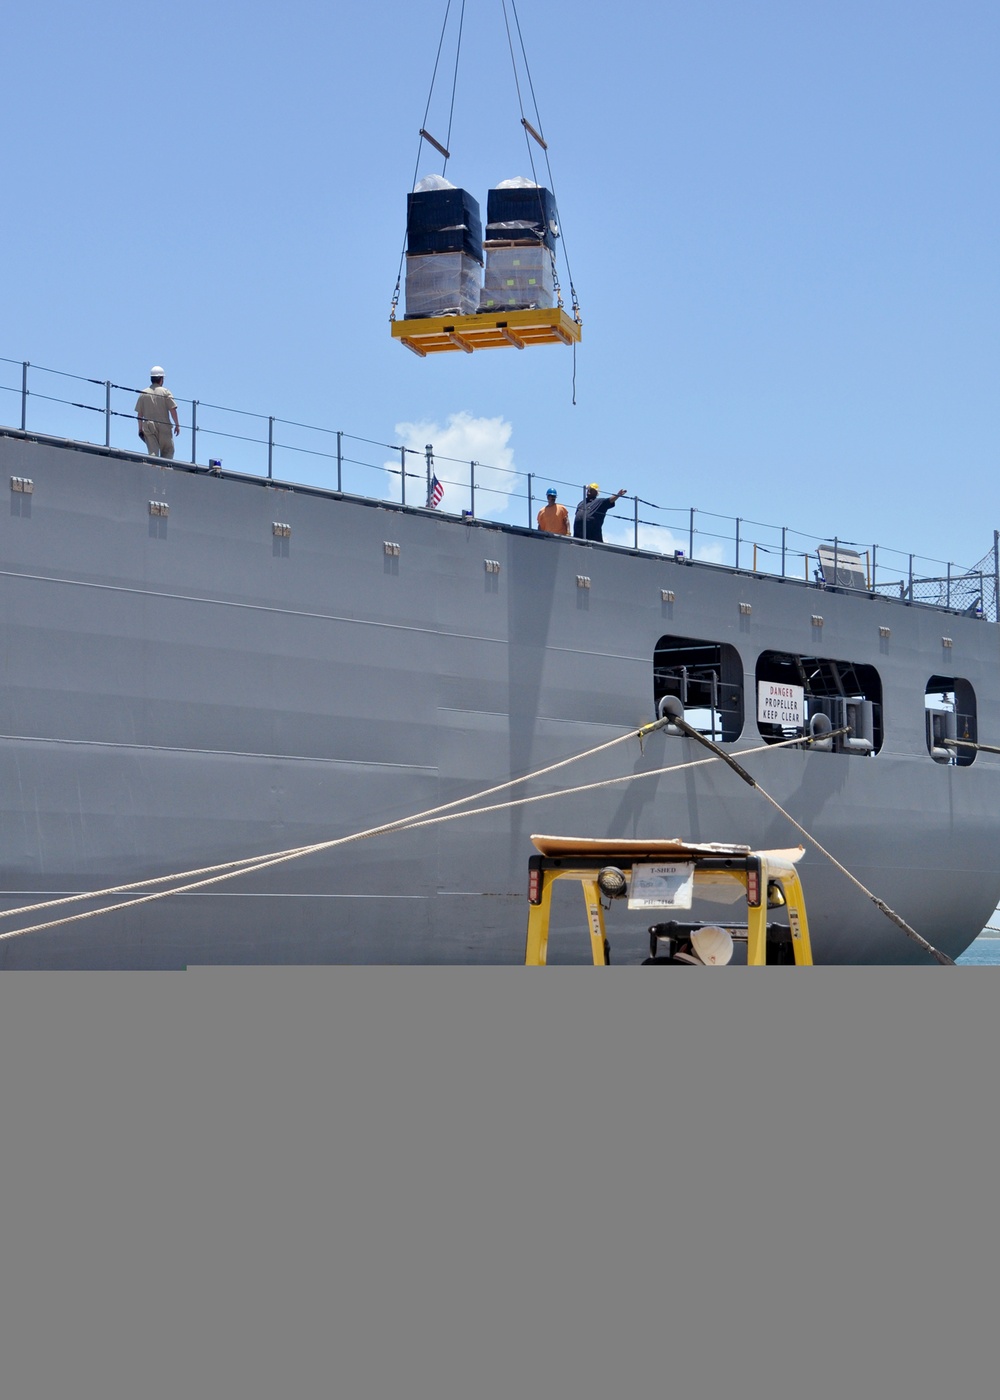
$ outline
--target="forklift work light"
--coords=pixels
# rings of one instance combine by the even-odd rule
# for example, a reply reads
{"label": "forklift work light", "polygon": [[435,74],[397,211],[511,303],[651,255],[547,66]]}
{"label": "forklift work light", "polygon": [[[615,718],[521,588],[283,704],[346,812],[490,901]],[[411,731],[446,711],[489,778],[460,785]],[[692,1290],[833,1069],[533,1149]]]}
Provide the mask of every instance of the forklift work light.
{"label": "forklift work light", "polygon": [[598,872],[597,883],[602,894],[609,899],[621,898],[626,894],[628,885],[627,878],[620,868],[612,866],[605,866]]}

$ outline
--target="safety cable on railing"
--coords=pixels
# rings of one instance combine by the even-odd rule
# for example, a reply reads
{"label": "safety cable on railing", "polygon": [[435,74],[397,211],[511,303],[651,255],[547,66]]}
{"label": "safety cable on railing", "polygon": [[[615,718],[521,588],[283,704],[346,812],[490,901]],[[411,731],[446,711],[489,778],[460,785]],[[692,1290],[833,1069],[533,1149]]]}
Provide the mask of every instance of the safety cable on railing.
{"label": "safety cable on railing", "polygon": [[[238,409],[214,404],[203,400],[198,400],[199,408],[205,408],[237,415],[259,419],[266,423],[269,419],[269,415],[263,414],[253,411]],[[275,419],[276,422],[281,420]]]}
{"label": "safety cable on railing", "polygon": [[[1000,562],[995,533],[994,547],[972,568],[925,556],[918,557],[921,567],[937,566],[939,572],[932,577],[920,577],[913,571],[918,555],[909,554],[908,577],[890,581],[883,580],[862,592],[874,592],[885,598],[894,600],[897,587],[907,603],[942,608],[948,612],[963,611],[946,598],[951,589],[951,598],[962,597],[962,589],[976,579],[983,587],[983,616],[995,622],[1000,598]],[[27,425],[25,420],[27,403],[57,404],[104,416],[109,425],[111,419],[133,420],[135,412],[112,409],[109,403],[104,406],[69,401],[28,388],[26,373],[49,374],[130,394],[142,392],[110,380],[58,370],[24,360],[0,356],[0,363],[21,366],[23,376],[20,388],[15,385],[0,385],[0,391],[22,396],[21,429],[31,435],[54,436]],[[182,425],[203,436],[201,440],[215,436],[231,442],[278,448],[283,452],[318,457],[325,455],[316,450],[285,442],[276,443],[273,439],[224,432],[203,422],[194,425],[195,407],[249,417],[258,421],[289,425],[303,431],[327,434],[393,451],[400,450],[390,444],[337,430],[197,400],[182,400],[192,403],[192,422]],[[789,527],[779,527],[747,518],[738,523],[745,528],[779,531],[790,541],[811,541],[815,545],[820,538]],[[481,468],[521,483],[527,478],[529,494],[531,477],[538,474],[482,463]],[[877,553],[883,569],[896,566],[893,561],[898,558],[905,564],[906,552],[872,545],[872,558]],[[779,554],[777,541],[766,542],[741,536],[739,544],[754,548],[763,556]],[[695,516],[701,521],[719,520],[731,523],[733,518],[705,510],[683,512],[692,518],[685,531],[691,536]],[[732,533],[705,530],[700,523],[695,531],[700,538],[717,540],[727,548],[732,544]],[[675,534],[683,527],[680,521],[674,526],[661,520],[644,519],[637,522],[645,527]],[[636,496],[639,503],[669,516],[683,508],[668,508]],[[786,546],[780,553],[794,557],[807,556],[811,551]],[[368,470],[381,470],[386,464],[365,463],[350,459],[350,465],[359,465]],[[859,542],[839,539],[834,542],[849,548],[868,549]],[[436,461],[462,463],[464,459],[447,457],[435,452]],[[509,494],[511,498],[525,499],[525,492],[514,487]],[[468,482],[454,481],[454,486],[468,490]],[[728,562],[700,560],[709,565],[718,562],[721,567],[729,567]],[[563,488],[574,485],[554,478],[555,484]],[[77,443],[77,439],[62,437],[62,441]],[[269,461],[267,481],[273,481]],[[345,460],[338,451],[337,459],[341,464]],[[419,454],[420,447],[406,449]],[[337,491],[343,489],[338,475]],[[482,485],[483,490],[496,490]],[[12,427],[3,431],[18,431]],[[103,446],[110,447],[107,439]]]}

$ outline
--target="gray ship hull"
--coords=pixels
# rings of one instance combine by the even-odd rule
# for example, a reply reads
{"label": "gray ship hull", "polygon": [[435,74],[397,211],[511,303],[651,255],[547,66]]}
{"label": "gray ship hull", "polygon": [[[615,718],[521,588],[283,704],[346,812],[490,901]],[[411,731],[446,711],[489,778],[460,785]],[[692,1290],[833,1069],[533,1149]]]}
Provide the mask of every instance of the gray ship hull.
{"label": "gray ship hull", "polygon": [[[715,639],[738,651],[750,698],[757,657],[766,650],[818,652],[878,668],[885,738],[874,757],[773,749],[744,760],[758,782],[849,870],[936,946],[957,957],[997,906],[1000,762],[984,752],[967,768],[933,762],[925,743],[924,688],[932,674],[962,675],[976,691],[980,738],[1000,738],[998,627],[981,620],[752,575],[243,478],[209,476],[121,452],[0,433],[4,476],[31,479],[32,494],[14,493],[2,530],[2,619],[5,672],[0,723],[0,907],[5,909],[344,837],[470,795],[599,745],[654,718],[653,654],[663,634]],[[224,883],[0,941],[2,967],[162,968],[235,963],[509,963],[523,960],[529,834],[665,836],[783,848],[802,838],[777,811],[720,762],[339,846]],[[802,869],[817,962],[928,963],[928,958],[808,843]],[[704,758],[700,746],[659,732],[492,799],[499,802]],[[554,920],[550,961],[587,961],[590,948],[570,894]],[[647,918],[615,912],[611,922],[615,960],[640,958]],[[761,743],[750,702],[735,756]],[[76,912],[75,908],[3,921],[0,932]]]}

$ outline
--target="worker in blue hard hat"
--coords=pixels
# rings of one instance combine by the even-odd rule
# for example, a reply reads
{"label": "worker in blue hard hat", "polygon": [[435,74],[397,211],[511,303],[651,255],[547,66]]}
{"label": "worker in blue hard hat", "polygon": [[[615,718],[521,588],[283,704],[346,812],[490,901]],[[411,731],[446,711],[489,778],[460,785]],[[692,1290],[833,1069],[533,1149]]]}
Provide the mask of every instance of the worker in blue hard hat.
{"label": "worker in blue hard hat", "polygon": [[568,512],[567,506],[557,503],[557,490],[551,486],[546,493],[546,504],[537,514],[537,524],[540,531],[566,536],[571,535]]}
{"label": "worker in blue hard hat", "polygon": [[626,492],[625,488],[610,496],[601,497],[599,493],[600,488],[596,482],[586,486],[585,496],[576,509],[573,531],[574,538],[603,542],[603,523],[607,513]]}

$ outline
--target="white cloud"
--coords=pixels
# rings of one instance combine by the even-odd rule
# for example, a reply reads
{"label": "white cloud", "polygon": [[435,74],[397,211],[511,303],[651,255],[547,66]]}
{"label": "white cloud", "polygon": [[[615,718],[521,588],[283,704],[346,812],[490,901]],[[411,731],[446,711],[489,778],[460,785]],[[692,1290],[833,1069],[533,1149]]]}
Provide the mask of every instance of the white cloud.
{"label": "white cloud", "polygon": [[[515,470],[513,449],[509,445],[513,425],[501,417],[487,418],[461,411],[450,415],[445,426],[429,421],[398,423],[395,429],[401,445],[413,451],[407,454],[407,502],[423,505],[426,498],[425,446],[431,444],[434,454],[434,471],[445,490],[440,509],[448,514],[474,509],[478,517],[499,518],[516,502],[511,498],[520,496],[523,510],[527,486],[526,477]],[[389,496],[397,501],[400,496],[399,459],[383,464],[390,475]],[[475,501],[473,506],[471,484],[474,475]]]}
{"label": "white cloud", "polygon": [[[426,446],[433,447],[433,469],[445,491],[439,509],[449,515],[472,509],[479,518],[500,520],[512,517],[516,523],[527,523],[527,475],[517,470],[510,441],[514,426],[502,417],[476,417],[465,411],[450,414],[445,425],[429,420],[396,423],[395,430],[400,445],[408,449],[406,499],[409,505],[424,505],[427,498]],[[671,556],[678,550],[688,551],[688,534],[649,522],[650,506],[640,502],[639,549]],[[606,518],[603,531],[606,542],[635,548],[634,502],[626,496]],[[721,542],[700,542],[696,539],[694,558],[713,563],[724,563],[725,549]],[[400,501],[400,461],[398,456],[383,463],[387,476],[386,498]],[[535,510],[544,504],[538,477],[533,487],[532,524]],[[576,500],[565,499],[572,517]],[[472,503],[471,478],[475,478],[475,499]]]}
{"label": "white cloud", "polygon": [[[687,557],[689,542],[687,534],[676,534],[667,527],[661,527],[640,519],[638,531],[638,549],[672,556],[676,550],[682,550]],[[603,531],[605,542],[632,548],[637,547],[634,520],[621,515],[609,513],[605,520]],[[696,543],[694,557],[703,562],[724,563],[724,549],[720,542],[709,544]],[[633,503],[624,497],[615,509],[620,512],[624,509],[633,510]],[[641,505],[640,512],[648,514],[649,508]]]}

